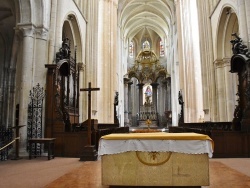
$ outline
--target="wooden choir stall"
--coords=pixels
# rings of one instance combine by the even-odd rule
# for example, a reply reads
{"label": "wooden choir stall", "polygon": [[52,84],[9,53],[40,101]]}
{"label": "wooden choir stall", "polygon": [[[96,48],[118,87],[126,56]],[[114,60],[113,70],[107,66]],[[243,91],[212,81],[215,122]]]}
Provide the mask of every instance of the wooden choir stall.
{"label": "wooden choir stall", "polygon": [[[174,127],[169,126],[169,132],[175,133],[186,132],[193,132],[205,134],[212,138],[216,146],[212,157],[219,158],[231,158],[240,157],[238,158],[250,157],[250,91],[250,68],[249,64],[250,60],[250,54],[249,50],[240,37],[235,34],[231,35],[235,38],[230,41],[232,45],[233,56],[231,58],[231,73],[237,74],[238,80],[237,86],[239,90],[234,94],[238,96],[237,104],[234,110],[234,116],[232,121],[226,122],[202,122],[198,123],[196,122],[184,123],[184,120],[180,121],[178,127]],[[210,110],[206,109],[205,114]],[[183,119],[183,113],[182,116]]]}
{"label": "wooden choir stall", "polygon": [[45,137],[56,138],[55,147],[55,155],[65,157],[79,157],[82,153],[82,149],[87,143],[87,131],[83,129],[75,133],[74,128],[79,125],[79,77],[81,66],[80,64],[76,63],[76,50],[73,58],[71,55],[69,40],[67,38],[63,40],[62,46],[59,51],[56,55],[56,64],[46,64],[45,66],[47,69],[46,92],[46,99],[45,122]]}
{"label": "wooden choir stall", "polygon": [[157,133],[140,133],[118,134],[111,134],[101,137],[98,153],[101,158],[102,169],[102,185],[125,186],[209,186],[209,157],[212,158],[213,148],[213,142],[209,136],[195,133],[167,133],[159,132]]}
{"label": "wooden choir stall", "polygon": [[[88,114],[88,118],[85,122],[79,122],[79,101],[80,91],[91,91],[96,89],[90,87],[86,89],[79,88],[79,78],[82,67],[81,63],[76,63],[76,49],[73,58],[71,55],[70,42],[67,38],[63,40],[62,46],[56,54],[56,64],[46,64],[47,71],[46,90],[45,125],[45,138],[55,138],[55,156],[66,157],[81,157],[86,154],[85,146],[93,145],[93,149],[97,150],[99,139],[101,136],[115,132],[129,132],[129,127],[119,127],[118,121],[113,124],[106,124],[98,123],[98,120],[91,118],[90,113],[90,105],[85,113]],[[91,100],[89,97],[89,104]],[[90,118],[90,124],[88,123]]]}

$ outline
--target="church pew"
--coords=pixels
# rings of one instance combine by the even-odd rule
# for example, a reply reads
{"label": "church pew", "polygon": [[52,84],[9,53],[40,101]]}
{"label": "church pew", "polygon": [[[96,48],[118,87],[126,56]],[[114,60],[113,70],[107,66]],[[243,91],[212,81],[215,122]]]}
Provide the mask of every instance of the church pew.
{"label": "church pew", "polygon": [[169,126],[169,132],[175,133],[188,132],[192,132],[209,135],[213,140],[215,144],[215,146],[213,156],[215,158],[225,158],[246,157],[250,157],[250,144],[249,140],[250,134],[249,132],[237,131],[233,130],[233,127],[232,122],[206,122],[202,123],[182,123],[177,127]]}

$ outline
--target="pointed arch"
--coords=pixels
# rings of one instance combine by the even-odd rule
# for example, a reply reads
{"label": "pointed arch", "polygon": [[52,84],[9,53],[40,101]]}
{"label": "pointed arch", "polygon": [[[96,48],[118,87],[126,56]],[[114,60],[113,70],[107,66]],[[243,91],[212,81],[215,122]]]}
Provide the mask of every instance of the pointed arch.
{"label": "pointed arch", "polygon": [[71,42],[71,49],[73,53],[75,51],[75,47],[77,47],[77,59],[82,59],[82,42],[81,37],[78,20],[77,20],[76,16],[72,13],[69,13],[66,17],[66,18],[63,24],[62,36],[62,40],[64,38],[69,38]]}
{"label": "pointed arch", "polygon": [[232,33],[239,33],[239,25],[237,16],[235,12],[231,6],[226,5],[221,9],[221,13],[219,19],[217,32],[216,49],[215,53],[217,56],[214,63],[215,63],[216,82],[217,104],[218,113],[219,121],[231,121],[233,118],[233,111],[236,105],[237,81],[236,75],[234,75],[229,72],[230,68],[230,58],[232,55],[231,45],[230,41],[232,40]]}

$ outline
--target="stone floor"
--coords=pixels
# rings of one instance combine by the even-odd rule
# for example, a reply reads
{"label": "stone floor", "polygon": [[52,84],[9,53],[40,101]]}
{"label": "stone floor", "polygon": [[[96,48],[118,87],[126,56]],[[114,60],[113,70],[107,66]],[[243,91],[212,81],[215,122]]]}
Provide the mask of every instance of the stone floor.
{"label": "stone floor", "polygon": [[[9,160],[0,162],[0,188],[39,188],[46,187],[50,188],[59,187],[71,187],[78,188],[76,187],[97,188],[106,188],[109,186],[101,186],[101,165],[100,161],[90,162],[83,162],[76,158],[61,158],[57,157],[53,160],[49,160],[45,157],[41,157],[30,160],[26,157],[20,160]],[[230,188],[242,187],[239,183],[233,184],[232,179],[233,178],[229,179],[228,170],[229,168],[233,170],[244,178],[241,181],[241,183],[245,183],[243,187],[250,187],[250,158],[241,158],[233,159],[230,158],[226,159],[210,159],[210,163],[219,162],[223,164],[228,168],[221,173],[211,164],[212,169],[210,173],[219,173],[215,176],[210,174],[210,180],[211,186],[206,186],[212,188],[223,187],[227,188],[229,183]],[[77,185],[82,185],[80,186],[76,186],[72,184],[67,184],[66,180],[70,179]],[[227,185],[223,186],[224,182],[227,182]],[[216,178],[216,184],[215,181]]]}

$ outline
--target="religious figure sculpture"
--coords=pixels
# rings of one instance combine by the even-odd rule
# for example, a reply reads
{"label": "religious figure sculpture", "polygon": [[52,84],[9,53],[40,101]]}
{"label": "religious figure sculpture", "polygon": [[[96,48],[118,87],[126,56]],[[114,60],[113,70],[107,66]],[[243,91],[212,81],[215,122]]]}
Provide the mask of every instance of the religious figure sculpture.
{"label": "religious figure sculpture", "polygon": [[58,62],[63,59],[69,59],[70,57],[70,53],[71,53],[70,49],[69,40],[68,38],[65,38],[62,43],[62,47],[58,50],[60,51],[56,53],[56,61]]}
{"label": "religious figure sculpture", "polygon": [[179,104],[182,105],[184,104],[182,95],[180,91],[179,92],[178,96]]}
{"label": "religious figure sculpture", "polygon": [[152,92],[150,86],[147,86],[145,93],[146,97],[151,97],[152,96]]}
{"label": "religious figure sculpture", "polygon": [[118,114],[117,111],[118,109],[117,108],[119,101],[119,97],[118,99],[119,96],[119,92],[116,91],[115,93],[114,106],[114,123],[119,125],[118,115],[116,114]]}
{"label": "religious figure sculpture", "polygon": [[150,49],[150,43],[146,40],[143,44],[143,50],[145,51],[149,51]]}
{"label": "religious figure sculpture", "polygon": [[181,106],[181,111],[179,115],[179,123],[184,123],[184,103],[183,98],[180,90],[178,96],[179,103]]}
{"label": "religious figure sculpture", "polygon": [[119,101],[118,100],[119,93],[117,91],[115,95],[114,105],[117,106]]}

